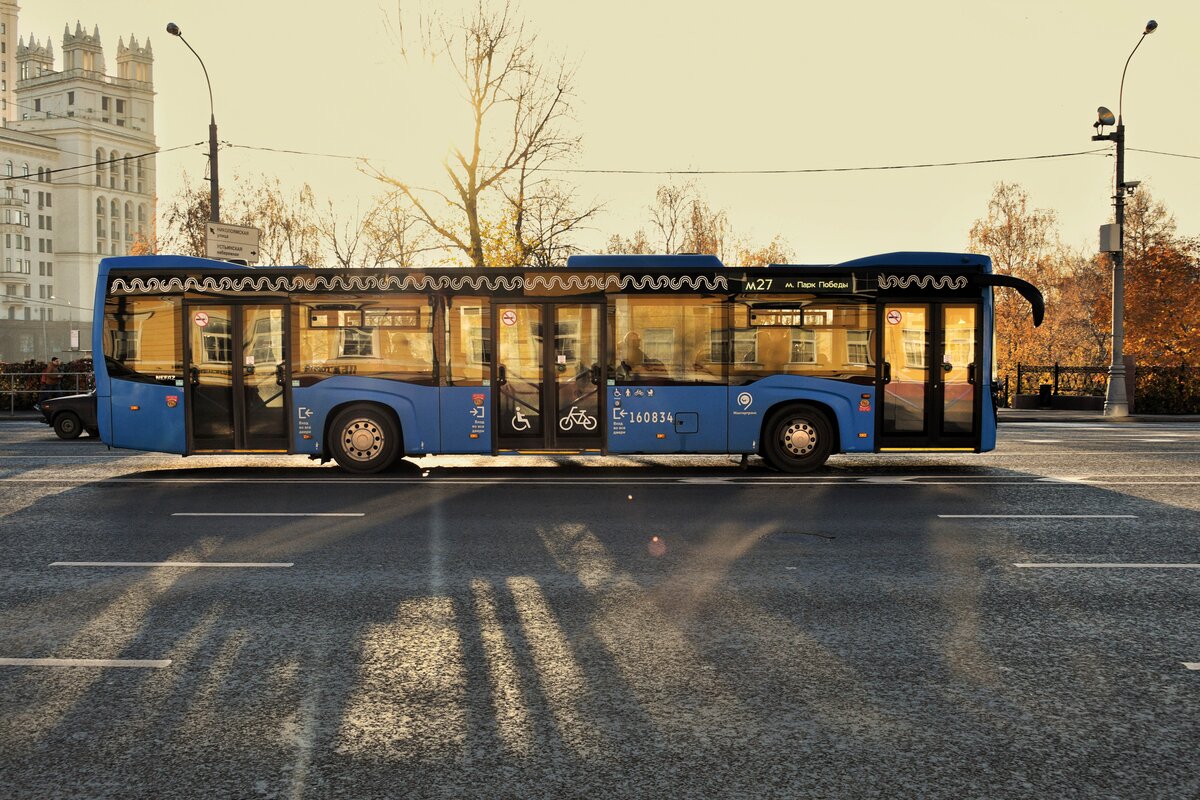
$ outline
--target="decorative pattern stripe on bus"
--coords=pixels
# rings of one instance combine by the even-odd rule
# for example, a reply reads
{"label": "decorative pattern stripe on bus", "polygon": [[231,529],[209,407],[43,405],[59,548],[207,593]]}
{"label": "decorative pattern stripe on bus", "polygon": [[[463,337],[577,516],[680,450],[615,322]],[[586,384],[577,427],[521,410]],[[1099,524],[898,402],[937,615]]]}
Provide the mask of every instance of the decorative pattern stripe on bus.
{"label": "decorative pattern stripe on bus", "polygon": [[923,290],[953,290],[966,288],[968,284],[967,276],[901,275],[889,275],[885,274],[878,277],[879,288],[883,290],[892,289],[907,290],[914,285]]}
{"label": "decorative pattern stripe on bus", "polygon": [[594,275],[555,275],[438,276],[350,276],[334,275],[185,277],[157,278],[113,278],[109,294],[155,294],[190,291],[207,292],[236,292],[347,291],[352,292],[465,290],[494,292],[526,289],[575,293],[631,290],[687,290],[713,293],[730,291],[725,276],[635,275],[608,275],[601,278]]}

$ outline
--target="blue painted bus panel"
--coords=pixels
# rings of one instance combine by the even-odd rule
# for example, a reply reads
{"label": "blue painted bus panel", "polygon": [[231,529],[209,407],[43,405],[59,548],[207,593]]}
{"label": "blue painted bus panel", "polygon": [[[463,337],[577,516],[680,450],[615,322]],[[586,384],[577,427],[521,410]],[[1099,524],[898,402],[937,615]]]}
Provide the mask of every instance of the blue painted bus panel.
{"label": "blue painted bus panel", "polygon": [[440,452],[455,454],[490,454],[492,450],[491,418],[492,412],[490,387],[442,387],[440,391],[442,428]]}
{"label": "blue painted bus panel", "polygon": [[[182,454],[186,453],[186,423],[184,389],[179,387],[117,379],[109,381],[111,398],[98,398],[98,411],[110,404],[110,418],[101,422],[101,437],[106,443],[129,449]],[[109,428],[107,435],[105,422]]]}
{"label": "blue painted bus panel", "polygon": [[764,416],[773,407],[782,403],[809,401],[830,407],[836,415],[841,444],[834,452],[874,452],[875,387],[825,379],[777,374],[746,385],[727,387],[730,425],[728,453],[752,453],[758,451]]}
{"label": "blue painted bus panel", "polygon": [[611,386],[607,387],[607,450],[612,453],[725,453],[727,440],[727,392],[724,386]]}
{"label": "blue painted bus panel", "polygon": [[350,376],[333,376],[308,387],[292,388],[292,436],[293,452],[319,455],[324,445],[323,438],[328,416],[333,408],[348,402],[374,402],[392,408],[400,421],[406,454],[435,453],[440,445],[440,426],[439,391],[438,387],[420,386],[402,382]]}

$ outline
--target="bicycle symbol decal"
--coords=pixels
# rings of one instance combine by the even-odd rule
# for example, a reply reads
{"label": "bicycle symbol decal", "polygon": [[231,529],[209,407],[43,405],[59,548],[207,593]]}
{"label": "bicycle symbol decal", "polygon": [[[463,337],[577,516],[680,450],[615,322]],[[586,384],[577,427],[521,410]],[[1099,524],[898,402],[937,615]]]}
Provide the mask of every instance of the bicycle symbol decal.
{"label": "bicycle symbol decal", "polygon": [[589,431],[595,430],[597,423],[597,419],[589,415],[582,409],[572,405],[570,412],[559,421],[559,426],[562,431],[566,432],[572,430],[577,424]]}
{"label": "bicycle symbol decal", "polygon": [[511,422],[511,426],[514,431],[526,431],[531,429],[531,421],[523,414],[522,410],[517,408]]}

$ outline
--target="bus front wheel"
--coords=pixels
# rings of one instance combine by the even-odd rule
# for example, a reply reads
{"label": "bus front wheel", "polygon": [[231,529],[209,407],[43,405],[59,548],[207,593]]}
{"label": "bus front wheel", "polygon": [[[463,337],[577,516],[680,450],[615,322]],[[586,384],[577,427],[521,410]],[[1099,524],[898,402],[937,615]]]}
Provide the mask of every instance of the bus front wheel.
{"label": "bus front wheel", "polygon": [[815,470],[824,464],[831,452],[833,443],[832,428],[823,412],[808,406],[793,406],[778,412],[768,424],[763,444],[763,455],[772,466],[781,471],[792,473],[803,473]]}
{"label": "bus front wheel", "polygon": [[334,460],[345,470],[358,473],[370,473],[382,471],[392,464],[400,451],[400,434],[396,424],[389,415],[377,408],[365,405],[357,405],[346,408],[335,417],[330,429],[330,443]]}

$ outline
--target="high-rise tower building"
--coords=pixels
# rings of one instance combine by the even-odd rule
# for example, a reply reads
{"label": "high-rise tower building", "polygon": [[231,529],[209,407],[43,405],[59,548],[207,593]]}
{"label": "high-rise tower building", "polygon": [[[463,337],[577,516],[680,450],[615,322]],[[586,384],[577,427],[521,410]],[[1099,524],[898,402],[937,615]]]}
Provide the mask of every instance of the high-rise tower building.
{"label": "high-rise tower building", "polygon": [[61,38],[61,69],[55,70],[55,48],[51,40],[20,36],[17,29],[17,1],[0,0],[0,91],[5,127],[0,130],[0,361],[17,361],[90,351],[91,306],[98,261],[104,255],[124,255],[152,238],[155,213],[153,52],[149,41],[117,39],[115,76],[108,74],[99,26],[67,25]]}

